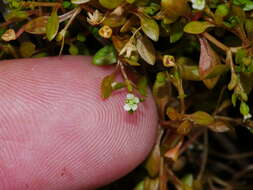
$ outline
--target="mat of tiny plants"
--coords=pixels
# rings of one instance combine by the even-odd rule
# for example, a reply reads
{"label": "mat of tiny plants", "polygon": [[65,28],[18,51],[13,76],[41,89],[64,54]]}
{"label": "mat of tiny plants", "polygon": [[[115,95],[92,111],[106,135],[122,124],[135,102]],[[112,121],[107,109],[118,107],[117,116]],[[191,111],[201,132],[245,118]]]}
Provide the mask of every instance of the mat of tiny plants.
{"label": "mat of tiny plants", "polygon": [[[0,60],[6,59],[29,58],[66,55],[92,55],[92,63],[98,67],[110,65],[114,67],[113,72],[102,80],[100,92],[103,99],[111,98],[115,91],[126,89],[126,97],[121,108],[130,114],[135,114],[139,107],[147,97],[152,95],[155,101],[159,118],[156,144],[149,156],[140,166],[128,175],[114,183],[100,189],[105,190],[131,189],[136,190],[253,190],[253,122],[252,118],[253,58],[253,0],[73,0],[69,1],[61,0],[45,0],[38,1],[6,0],[0,2]],[[123,83],[116,80],[117,74],[122,75]],[[147,93],[150,88],[151,94]]]}

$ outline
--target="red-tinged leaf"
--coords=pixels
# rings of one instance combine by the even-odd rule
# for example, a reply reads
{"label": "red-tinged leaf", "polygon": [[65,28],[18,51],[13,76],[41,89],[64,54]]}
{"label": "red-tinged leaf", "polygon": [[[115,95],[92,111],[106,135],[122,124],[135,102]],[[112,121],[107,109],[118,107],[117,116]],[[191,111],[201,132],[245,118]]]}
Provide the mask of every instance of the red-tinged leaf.
{"label": "red-tinged leaf", "polygon": [[174,161],[175,161],[177,160],[179,151],[181,146],[182,146],[183,142],[183,140],[179,141],[177,145],[173,148],[167,151],[164,155],[165,157],[170,159]]}
{"label": "red-tinged leaf", "polygon": [[201,78],[208,89],[212,89],[216,84],[219,78],[219,75],[215,77],[207,79],[204,79],[211,73],[212,73],[216,66],[217,65],[221,64],[219,58],[215,52],[210,46],[205,38],[199,38],[201,49],[199,63],[199,68],[200,80]]}

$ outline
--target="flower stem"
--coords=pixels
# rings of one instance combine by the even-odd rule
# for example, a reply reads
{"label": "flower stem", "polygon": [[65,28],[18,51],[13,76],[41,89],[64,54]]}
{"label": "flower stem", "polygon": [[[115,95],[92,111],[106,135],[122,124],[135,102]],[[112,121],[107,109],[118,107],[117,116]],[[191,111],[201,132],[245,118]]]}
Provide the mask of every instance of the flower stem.
{"label": "flower stem", "polygon": [[229,52],[230,48],[224,44],[219,41],[211,35],[209,33],[205,32],[202,34],[207,40],[208,40],[214,44],[221,49],[227,52],[228,50]]}
{"label": "flower stem", "polygon": [[22,7],[52,7],[59,8],[63,5],[61,3],[55,2],[33,2],[30,1],[26,2],[21,2],[20,5]]}

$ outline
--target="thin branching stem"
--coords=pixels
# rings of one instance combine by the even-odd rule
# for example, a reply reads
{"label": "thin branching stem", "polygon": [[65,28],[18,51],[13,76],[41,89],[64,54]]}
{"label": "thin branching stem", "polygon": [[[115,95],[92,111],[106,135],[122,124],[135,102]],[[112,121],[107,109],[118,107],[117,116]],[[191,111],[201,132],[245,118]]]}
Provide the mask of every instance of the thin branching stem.
{"label": "thin branching stem", "polygon": [[24,2],[20,2],[20,6],[23,7],[53,7],[58,8],[62,7],[62,3],[58,2],[40,2],[28,1],[26,2],[22,1]]}
{"label": "thin branching stem", "polygon": [[201,180],[203,176],[205,170],[208,157],[208,131],[209,130],[205,129],[204,136],[204,146],[203,157],[200,170],[198,175],[197,180]]}

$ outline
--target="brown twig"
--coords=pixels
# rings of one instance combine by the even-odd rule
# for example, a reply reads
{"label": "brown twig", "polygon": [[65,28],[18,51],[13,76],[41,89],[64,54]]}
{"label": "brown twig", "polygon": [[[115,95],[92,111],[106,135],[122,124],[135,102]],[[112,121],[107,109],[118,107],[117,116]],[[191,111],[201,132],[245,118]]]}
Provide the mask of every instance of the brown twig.
{"label": "brown twig", "polygon": [[203,176],[205,170],[208,157],[208,131],[209,130],[205,129],[204,134],[204,146],[203,157],[200,170],[198,176],[197,175],[197,180],[201,180]]}
{"label": "brown twig", "polygon": [[224,44],[223,43],[219,41],[211,35],[209,33],[205,32],[201,34],[208,40],[221,49],[226,52],[229,51],[233,52],[231,53],[236,53],[238,49],[242,48],[240,47],[229,47]]}
{"label": "brown twig", "polygon": [[25,1],[21,2],[20,1],[20,6],[23,7],[53,7],[58,8],[62,7],[62,3],[54,2],[36,2],[30,1],[24,2]]}

